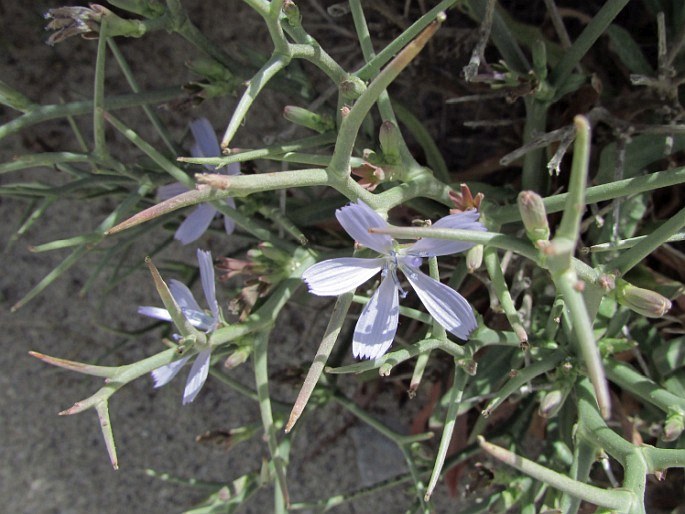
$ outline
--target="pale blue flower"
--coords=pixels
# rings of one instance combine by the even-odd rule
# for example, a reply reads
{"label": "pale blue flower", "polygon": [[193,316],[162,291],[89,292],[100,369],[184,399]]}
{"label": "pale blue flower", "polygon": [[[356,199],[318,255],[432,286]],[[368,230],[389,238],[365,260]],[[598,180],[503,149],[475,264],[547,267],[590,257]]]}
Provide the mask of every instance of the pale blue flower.
{"label": "pale blue flower", "polygon": [[[195,327],[208,333],[216,329],[220,321],[219,308],[215,292],[215,276],[211,252],[198,249],[197,253],[202,287],[209,311],[201,309],[188,287],[177,280],[170,280],[168,286],[171,293],[186,319]],[[183,397],[183,404],[190,403],[194,400],[207,379],[210,365],[211,349],[207,348],[201,350],[197,355],[189,373]],[[171,381],[192,356],[188,355],[167,365],[159,367],[152,372],[155,388],[161,387]],[[153,318],[171,322],[172,318],[166,309],[148,306],[140,306],[137,313]]]}
{"label": "pale blue flower", "polygon": [[[196,240],[203,235],[218,212],[211,204],[205,203],[197,206],[186,218],[178,228],[175,234],[175,239],[186,245]],[[191,148],[191,156],[196,157],[216,157],[221,156],[221,150],[215,133],[209,121],[205,118],[201,118],[190,123],[190,129],[196,142]],[[165,200],[178,195],[189,190],[186,186],[178,182],[158,188],[157,196],[161,200]],[[240,163],[233,163],[217,171],[214,166],[204,165],[211,172],[229,175],[236,175],[240,173]],[[224,226],[227,234],[231,234],[235,228],[235,223],[230,217],[224,216]],[[235,201],[231,198],[226,198],[225,202],[230,208],[235,208]]]}
{"label": "pale blue flower", "polygon": [[[358,320],[353,337],[353,352],[355,357],[373,359],[380,357],[388,350],[395,336],[399,318],[399,296],[407,296],[402,288],[397,273],[398,269],[403,273],[432,317],[449,332],[464,341],[478,325],[472,308],[461,295],[449,287],[419,271],[423,258],[462,252],[472,247],[474,243],[428,238],[424,238],[409,246],[401,247],[388,235],[369,233],[368,229],[372,227],[388,227],[387,221],[360,200],[355,204],[351,204],[336,211],[336,217],[348,234],[360,244],[374,250],[383,256],[377,258],[340,258],[323,261],[312,266],[304,272],[302,278],[307,284],[311,293],[322,296],[336,296],[353,290],[381,271],[382,279],[380,285],[364,308]],[[447,216],[434,223],[432,227],[485,231],[485,227],[478,220],[478,211],[471,210]]]}

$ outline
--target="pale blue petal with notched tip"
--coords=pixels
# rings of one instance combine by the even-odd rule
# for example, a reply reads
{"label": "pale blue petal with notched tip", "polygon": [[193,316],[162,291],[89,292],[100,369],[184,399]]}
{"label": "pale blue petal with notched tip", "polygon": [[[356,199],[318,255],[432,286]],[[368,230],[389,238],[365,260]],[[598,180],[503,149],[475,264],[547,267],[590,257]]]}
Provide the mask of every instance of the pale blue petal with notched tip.
{"label": "pale blue petal with notched tip", "polygon": [[356,325],[353,337],[353,355],[358,358],[375,359],[386,353],[393,341],[397,330],[399,318],[399,303],[398,290],[392,277],[389,273],[382,281],[380,285],[364,308]]}
{"label": "pale blue petal with notched tip", "polygon": [[182,402],[184,405],[193,401],[197,396],[207,378],[210,366],[211,350],[207,349],[199,352],[192,366],[187,380]]}
{"label": "pale blue petal with notched tip", "polygon": [[[474,246],[476,243],[469,242],[430,238],[422,238],[411,246],[404,249],[404,253],[415,255],[422,257],[429,257],[447,255],[464,252]],[[483,231],[487,229],[478,221],[479,215],[478,211],[474,210],[470,210],[465,212],[451,215],[444,217],[432,224],[431,228],[442,228]]]}
{"label": "pale blue petal with notched tip", "polygon": [[369,259],[359,258],[338,258],[320,262],[310,267],[303,273],[302,278],[306,283],[311,293],[320,296],[336,296],[353,290],[378,273],[382,268],[385,262],[384,258]]}
{"label": "pale blue petal with notched tip", "polygon": [[201,284],[206,301],[214,319],[215,324],[218,323],[219,315],[219,310],[218,303],[216,299],[215,284],[215,273],[211,254],[209,251],[205,251],[198,249],[196,253],[199,265]]}
{"label": "pale blue petal with notched tip", "polygon": [[360,200],[355,204],[351,204],[341,208],[336,211],[336,218],[351,237],[360,244],[364,246],[372,249],[382,254],[388,255],[393,248],[393,241],[391,237],[387,235],[369,233],[369,228],[376,227],[383,228],[388,227],[388,223],[377,213]]}
{"label": "pale blue petal with notched tip", "polygon": [[152,375],[154,382],[154,387],[158,388],[170,382],[179,372],[189,360],[191,356],[187,356],[164,366],[162,366],[152,371]]}
{"label": "pale blue petal with notched tip", "polygon": [[469,335],[477,326],[477,321],[470,305],[461,295],[449,287],[413,268],[401,265],[401,269],[416,292],[424,306],[434,319],[450,333],[463,340],[467,340]]}

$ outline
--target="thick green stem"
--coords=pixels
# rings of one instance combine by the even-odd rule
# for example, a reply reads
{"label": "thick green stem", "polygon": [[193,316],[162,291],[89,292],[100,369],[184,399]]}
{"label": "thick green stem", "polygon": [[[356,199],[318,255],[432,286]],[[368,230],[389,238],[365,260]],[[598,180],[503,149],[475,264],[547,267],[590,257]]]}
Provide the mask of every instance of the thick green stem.
{"label": "thick green stem", "polygon": [[[587,188],[585,198],[587,204],[596,203],[677,185],[685,182],[685,166],[665,171],[654,172],[647,175],[600,185]],[[502,224],[520,221],[519,207],[515,204],[510,206],[498,207],[494,209],[487,208],[487,216],[496,224]],[[562,193],[542,199],[548,214],[562,211],[568,199],[568,193]]]}

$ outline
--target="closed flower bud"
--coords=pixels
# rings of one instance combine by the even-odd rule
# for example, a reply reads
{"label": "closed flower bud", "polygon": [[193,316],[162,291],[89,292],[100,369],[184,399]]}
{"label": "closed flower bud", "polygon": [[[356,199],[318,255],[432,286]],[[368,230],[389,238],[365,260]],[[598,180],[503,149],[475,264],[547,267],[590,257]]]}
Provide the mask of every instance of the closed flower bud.
{"label": "closed flower bud", "polygon": [[402,143],[402,137],[398,128],[392,121],[386,121],[380,126],[379,137],[380,145],[387,163],[395,164],[399,162],[400,158],[400,150]]}
{"label": "closed flower bud", "polygon": [[531,241],[549,240],[550,232],[545,208],[541,197],[536,193],[532,191],[522,191],[518,196],[517,201],[522,220],[528,236]]}
{"label": "closed flower bud", "polygon": [[563,405],[566,398],[566,396],[559,388],[545,393],[540,403],[538,411],[539,415],[544,418],[550,418],[556,416]]}
{"label": "closed flower bud", "polygon": [[340,83],[340,90],[344,99],[351,100],[355,100],[363,93],[366,88],[366,85],[363,80],[353,75],[349,75],[345,80]]}
{"label": "closed flower bud", "polygon": [[469,249],[466,254],[466,263],[467,269],[469,273],[473,273],[482,266],[483,256],[483,252],[484,248],[483,245],[478,244]]}
{"label": "closed flower bud", "polygon": [[228,356],[224,363],[224,367],[227,369],[232,369],[237,367],[247,361],[251,352],[251,348],[247,346],[239,348],[234,352]]}
{"label": "closed flower bud", "polygon": [[635,312],[646,317],[658,318],[663,316],[671,309],[671,302],[665,297],[657,292],[637,287],[624,280],[617,280],[616,295],[617,300],[620,304],[629,308]]}
{"label": "closed flower bud", "polygon": [[335,128],[332,118],[314,113],[303,108],[289,105],[284,108],[283,115],[289,121],[296,124],[310,129],[320,133],[324,133],[332,130]]}
{"label": "closed flower bud", "polygon": [[192,60],[185,65],[194,73],[210,80],[211,81],[231,81],[236,80],[235,78],[226,67],[217,61],[210,58],[201,57]]}
{"label": "closed flower bud", "polygon": [[299,8],[295,3],[290,0],[285,0],[282,8],[289,25],[294,27],[301,25],[302,16],[301,16]]}
{"label": "closed flower bud", "polygon": [[682,412],[671,412],[667,416],[662,435],[662,441],[669,442],[677,440],[680,436],[685,428],[685,418]]}

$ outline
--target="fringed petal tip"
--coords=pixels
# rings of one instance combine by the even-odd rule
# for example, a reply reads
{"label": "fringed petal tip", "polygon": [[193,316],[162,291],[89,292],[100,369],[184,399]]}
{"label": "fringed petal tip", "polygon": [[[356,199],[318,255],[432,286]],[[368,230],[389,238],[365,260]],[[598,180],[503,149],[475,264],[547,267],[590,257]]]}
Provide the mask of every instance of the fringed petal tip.
{"label": "fringed petal tip", "polygon": [[355,357],[363,359],[375,359],[385,354],[393,342],[398,327],[399,317],[399,299],[398,290],[391,275],[383,279],[380,285],[364,308],[358,320],[353,337],[353,353]]}
{"label": "fringed petal tip", "polygon": [[161,308],[152,306],[138,306],[137,313],[148,317],[165,321],[169,322],[173,321],[169,313],[166,309]]}
{"label": "fringed petal tip", "polygon": [[463,340],[467,340],[470,334],[478,325],[472,308],[465,298],[451,288],[415,269],[404,267],[403,272],[416,292],[426,309],[437,322],[450,333]]}
{"label": "fringed petal tip", "polygon": [[185,405],[192,402],[197,397],[207,378],[210,366],[211,354],[211,350],[207,349],[200,352],[197,356],[192,366],[187,380],[182,403]]}

